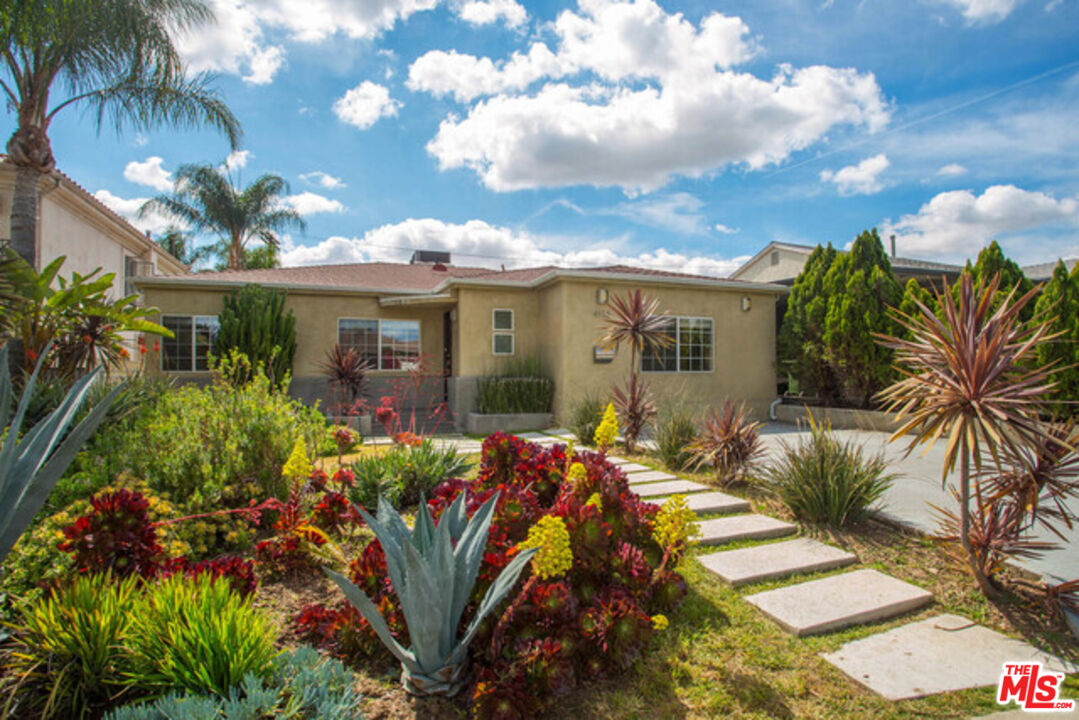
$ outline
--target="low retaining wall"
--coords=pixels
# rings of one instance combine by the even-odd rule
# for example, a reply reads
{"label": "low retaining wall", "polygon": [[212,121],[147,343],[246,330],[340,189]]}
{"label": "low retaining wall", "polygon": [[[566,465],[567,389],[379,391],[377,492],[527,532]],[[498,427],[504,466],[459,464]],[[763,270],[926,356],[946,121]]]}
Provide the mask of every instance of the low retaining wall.
{"label": "low retaining wall", "polygon": [[541,430],[552,426],[552,415],[548,413],[508,414],[484,414],[469,412],[467,418],[466,428],[469,433],[487,435],[498,431],[515,432]]}
{"label": "low retaining wall", "polygon": [[893,432],[901,425],[897,422],[895,414],[869,410],[786,404],[777,405],[775,412],[778,421],[803,426],[808,425],[810,412],[815,422],[829,423],[833,429],[853,429],[886,432]]}

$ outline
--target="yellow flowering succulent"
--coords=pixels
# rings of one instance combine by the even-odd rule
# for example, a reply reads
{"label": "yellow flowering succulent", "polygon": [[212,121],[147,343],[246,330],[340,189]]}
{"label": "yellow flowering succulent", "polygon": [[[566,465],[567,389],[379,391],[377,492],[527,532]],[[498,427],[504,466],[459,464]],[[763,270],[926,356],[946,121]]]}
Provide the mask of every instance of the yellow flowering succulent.
{"label": "yellow flowering succulent", "polygon": [[543,580],[563,575],[572,565],[573,560],[568,530],[563,519],[556,516],[543,516],[529,530],[527,538],[519,545],[520,549],[538,548],[538,552],[533,557],[531,562],[533,574]]}
{"label": "yellow flowering succulent", "polygon": [[575,483],[582,482],[587,480],[587,471],[584,465],[579,462],[573,462],[570,466],[567,476],[569,480]]}
{"label": "yellow flowering succulent", "polygon": [[602,505],[602,501],[601,497],[598,492],[592,494],[588,499],[585,504],[585,506],[595,506],[601,513],[603,508]]}
{"label": "yellow flowering succulent", "polygon": [[307,455],[304,440],[301,438],[297,438],[289,457],[282,469],[281,473],[283,477],[293,482],[298,483],[305,481],[311,475],[312,467]]}
{"label": "yellow flowering succulent", "polygon": [[601,421],[594,434],[594,442],[601,451],[605,451],[613,445],[619,429],[616,412],[612,403],[609,403],[603,413]]}
{"label": "yellow flowering succulent", "polygon": [[675,548],[683,545],[687,548],[694,544],[695,539],[700,532],[695,511],[689,508],[685,496],[681,495],[675,495],[662,505],[656,516],[653,532],[653,537],[662,549]]}
{"label": "yellow flowering succulent", "polygon": [[669,626],[669,620],[664,614],[658,614],[651,617],[653,628],[658,631],[666,630]]}

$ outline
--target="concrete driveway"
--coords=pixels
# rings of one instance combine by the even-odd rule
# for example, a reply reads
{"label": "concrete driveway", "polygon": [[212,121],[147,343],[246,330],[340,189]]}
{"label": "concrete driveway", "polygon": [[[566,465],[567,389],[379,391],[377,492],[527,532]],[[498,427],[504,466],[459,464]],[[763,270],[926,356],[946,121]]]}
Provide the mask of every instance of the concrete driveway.
{"label": "concrete driveway", "polygon": [[[883,451],[891,469],[898,477],[886,494],[880,512],[891,518],[931,533],[937,530],[936,519],[928,503],[949,508],[955,503],[949,491],[942,487],[941,481],[945,444],[940,441],[923,456],[923,449],[918,449],[908,457],[903,458],[906,442],[888,443],[888,433],[854,430],[835,430],[836,435],[844,440],[853,439],[862,444],[866,452],[873,453]],[[1079,578],[1079,524],[1069,532],[1065,532],[1069,542],[1061,543],[1060,549],[1048,552],[1038,559],[1019,559],[1017,564],[1034,572],[1060,580]],[[783,442],[795,443],[808,434],[808,430],[801,430],[795,426],[781,423],[769,423],[762,430],[762,439],[767,448],[769,459],[775,455]],[[1035,534],[1039,539],[1060,542],[1054,534],[1041,530]]]}

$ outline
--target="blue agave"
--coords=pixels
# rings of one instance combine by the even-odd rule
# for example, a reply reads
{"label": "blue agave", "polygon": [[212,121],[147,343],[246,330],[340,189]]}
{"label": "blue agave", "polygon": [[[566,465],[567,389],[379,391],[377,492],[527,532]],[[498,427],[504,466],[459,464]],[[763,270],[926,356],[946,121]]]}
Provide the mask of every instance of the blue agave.
{"label": "blue agave", "polygon": [[453,695],[463,687],[468,647],[486,616],[505,598],[536,551],[532,548],[522,551],[506,566],[487,592],[463,635],[457,638],[457,629],[472,592],[484,554],[498,493],[492,496],[469,519],[466,510],[466,492],[462,492],[444,513],[436,527],[425,502],[421,503],[411,532],[400,516],[384,498],[380,498],[377,521],[361,508],[357,508],[380,542],[385,554],[388,575],[398,597],[412,644],[407,650],[396,641],[374,603],[341,573],[326,570],[388,649],[402,663],[402,683],[409,692],[419,695]]}

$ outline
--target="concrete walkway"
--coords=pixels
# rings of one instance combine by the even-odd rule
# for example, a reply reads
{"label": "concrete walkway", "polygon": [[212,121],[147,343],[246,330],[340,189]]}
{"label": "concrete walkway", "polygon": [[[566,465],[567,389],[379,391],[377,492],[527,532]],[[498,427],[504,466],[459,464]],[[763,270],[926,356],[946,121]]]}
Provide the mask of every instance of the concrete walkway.
{"label": "concrete walkway", "polygon": [[[908,457],[903,457],[907,442],[888,443],[888,433],[855,430],[835,430],[835,434],[844,441],[853,440],[861,443],[867,453],[883,452],[892,472],[898,475],[879,509],[882,515],[929,533],[937,532],[936,518],[928,503],[948,508],[955,506],[950,493],[941,486],[941,472],[944,462],[945,442],[939,442],[923,456],[923,448],[917,449]],[[1017,564],[1031,571],[1058,580],[1079,579],[1079,524],[1070,531],[1063,528],[1068,543],[1061,543],[1061,549],[1048,552],[1042,558],[1017,560]],[[809,433],[794,426],[780,423],[770,423],[762,429],[762,438],[767,449],[767,459],[775,458],[783,443],[797,443]],[[1041,540],[1060,542],[1055,535],[1041,529],[1034,535]]]}

